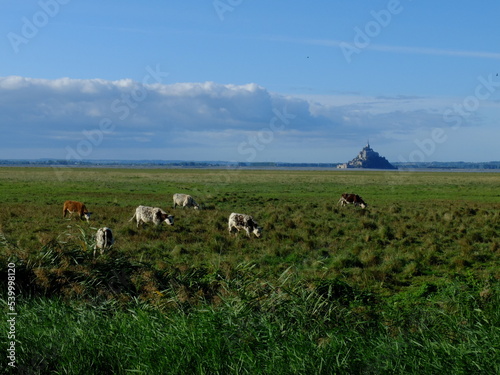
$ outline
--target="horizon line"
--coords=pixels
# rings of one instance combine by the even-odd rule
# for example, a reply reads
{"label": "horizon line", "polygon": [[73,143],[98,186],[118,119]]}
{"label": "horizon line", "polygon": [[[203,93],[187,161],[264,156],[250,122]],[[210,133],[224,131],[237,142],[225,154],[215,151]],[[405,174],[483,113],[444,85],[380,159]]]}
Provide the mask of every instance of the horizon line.
{"label": "horizon line", "polygon": [[[65,163],[62,165],[76,165],[82,163],[98,163],[102,162],[127,164],[128,163],[146,162],[153,163],[190,163],[205,164],[209,163],[220,164],[245,164],[249,165],[258,164],[338,164],[344,164],[348,162],[310,162],[304,161],[300,162],[282,161],[256,161],[250,162],[246,161],[214,160],[195,160],[173,159],[123,159],[119,158],[115,159],[86,159],[67,161],[69,160],[58,158],[35,158],[15,159],[17,158],[8,159],[0,158],[0,164],[6,162],[33,162],[37,163],[50,162],[60,162]],[[433,161],[411,162],[412,161],[404,162],[399,161],[391,162],[391,164],[406,165],[421,165],[437,163],[452,163],[456,164],[461,163],[473,164],[496,163],[500,164],[500,160],[478,161],[467,161],[463,160],[453,161],[439,161],[435,160]]]}

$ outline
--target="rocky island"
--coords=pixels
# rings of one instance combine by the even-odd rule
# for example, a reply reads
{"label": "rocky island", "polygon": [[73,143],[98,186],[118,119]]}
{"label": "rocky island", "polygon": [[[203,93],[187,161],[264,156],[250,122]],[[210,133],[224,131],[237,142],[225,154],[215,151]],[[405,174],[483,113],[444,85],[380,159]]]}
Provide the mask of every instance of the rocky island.
{"label": "rocky island", "polygon": [[358,168],[381,169],[398,169],[390,163],[387,159],[379,155],[379,153],[373,150],[368,142],[366,146],[362,149],[356,157],[347,163],[341,164],[336,167],[339,168]]}

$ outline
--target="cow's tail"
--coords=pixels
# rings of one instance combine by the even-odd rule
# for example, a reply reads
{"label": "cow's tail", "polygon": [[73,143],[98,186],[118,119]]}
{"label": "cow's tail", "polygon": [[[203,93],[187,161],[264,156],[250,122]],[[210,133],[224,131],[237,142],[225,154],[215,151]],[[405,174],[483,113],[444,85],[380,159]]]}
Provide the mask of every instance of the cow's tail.
{"label": "cow's tail", "polygon": [[136,214],[135,212],[133,216],[130,220],[129,218],[129,222],[134,221],[132,220],[136,219]]}

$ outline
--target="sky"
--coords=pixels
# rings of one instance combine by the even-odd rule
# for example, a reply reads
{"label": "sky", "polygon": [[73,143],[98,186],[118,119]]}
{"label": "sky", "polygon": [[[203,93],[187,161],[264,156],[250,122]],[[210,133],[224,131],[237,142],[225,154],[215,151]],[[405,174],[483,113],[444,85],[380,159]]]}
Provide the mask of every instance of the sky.
{"label": "sky", "polygon": [[392,162],[469,161],[475,162],[500,160],[498,143],[500,131],[500,30],[498,1],[446,0],[357,0],[286,1],[282,0],[163,0],[139,1],[53,0],[25,1],[0,0],[0,159],[27,159],[50,158],[74,161],[94,159],[271,162],[348,162],[369,142],[373,149]]}

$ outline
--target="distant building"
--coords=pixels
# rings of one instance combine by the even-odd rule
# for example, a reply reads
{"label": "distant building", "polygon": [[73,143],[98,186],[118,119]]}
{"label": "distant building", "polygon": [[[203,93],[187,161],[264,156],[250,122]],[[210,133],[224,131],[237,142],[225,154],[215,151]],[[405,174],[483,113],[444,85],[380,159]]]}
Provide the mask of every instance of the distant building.
{"label": "distant building", "polygon": [[341,164],[336,168],[346,169],[347,168],[358,168],[381,169],[397,169],[385,158],[381,156],[371,148],[368,141],[368,143],[355,158],[347,163]]}

